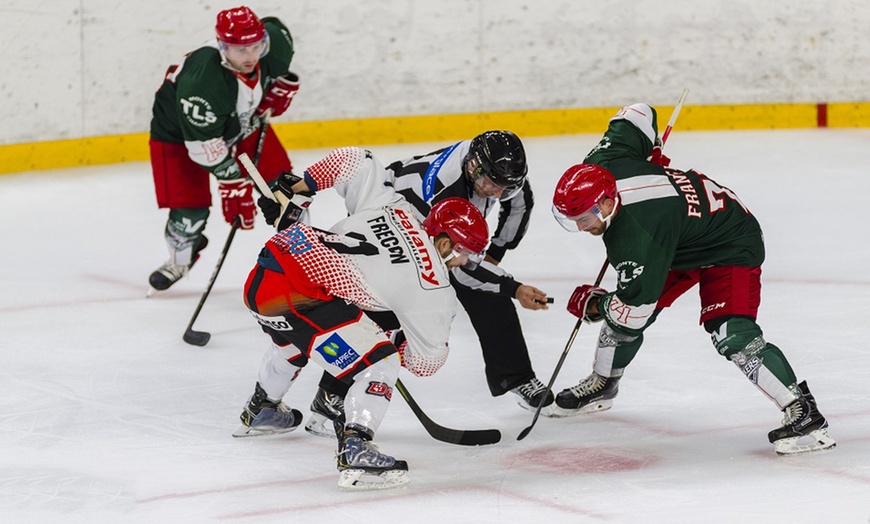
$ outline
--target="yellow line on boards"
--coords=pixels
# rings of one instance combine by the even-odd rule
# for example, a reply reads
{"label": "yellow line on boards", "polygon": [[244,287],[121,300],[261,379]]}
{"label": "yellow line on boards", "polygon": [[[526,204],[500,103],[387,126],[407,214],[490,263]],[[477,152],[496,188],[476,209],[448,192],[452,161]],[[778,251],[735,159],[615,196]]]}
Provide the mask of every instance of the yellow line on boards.
{"label": "yellow line on boards", "polygon": [[[469,138],[487,129],[504,129],[513,131],[521,137],[592,133],[603,132],[608,119],[617,111],[618,107],[556,109],[420,116],[405,116],[302,122],[274,123],[273,127],[286,148],[290,150],[346,146],[428,142],[448,142]],[[808,103],[685,106],[680,115],[679,130],[743,130],[827,127],[870,127],[870,102],[824,104]],[[148,133],[132,134],[4,145],[0,145],[0,173],[6,173],[148,160]],[[656,106],[660,115],[671,114],[672,106]]]}

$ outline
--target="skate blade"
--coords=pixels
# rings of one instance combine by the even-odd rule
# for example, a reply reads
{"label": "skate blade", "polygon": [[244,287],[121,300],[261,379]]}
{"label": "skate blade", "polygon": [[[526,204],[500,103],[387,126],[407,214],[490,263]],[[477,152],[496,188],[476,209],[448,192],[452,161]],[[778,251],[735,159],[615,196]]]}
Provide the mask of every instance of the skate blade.
{"label": "skate blade", "polygon": [[553,413],[549,417],[558,418],[562,418],[576,416],[582,414],[589,414],[609,410],[613,404],[613,400],[609,399],[591,403],[578,409],[562,408],[554,403]]}
{"label": "skate blade", "polygon": [[836,445],[836,441],[830,437],[826,429],[822,428],[811,432],[810,434],[800,437],[781,439],[773,443],[776,453],[781,456],[791,456],[833,449]]}
{"label": "skate blade", "polygon": [[294,431],[299,426],[295,426],[290,428],[254,428],[242,425],[231,435],[236,438],[255,437],[264,436],[287,433]]}
{"label": "skate blade", "polygon": [[[557,406],[553,402],[551,405],[545,406],[541,408],[540,415],[546,417],[552,417],[553,409]],[[535,407],[521,400],[516,403],[524,409],[534,413],[538,409]]]}
{"label": "skate blade", "polygon": [[318,437],[331,438],[335,438],[336,436],[333,421],[323,416],[313,412],[305,426],[305,430],[309,433]]}
{"label": "skate blade", "polygon": [[360,469],[349,469],[341,471],[338,486],[341,491],[362,491],[392,489],[407,485],[410,481],[407,470],[388,470],[377,474],[364,471]]}
{"label": "skate blade", "polygon": [[150,285],[146,293],[146,298],[150,298],[151,297],[155,294],[159,292],[157,289],[151,286]]}

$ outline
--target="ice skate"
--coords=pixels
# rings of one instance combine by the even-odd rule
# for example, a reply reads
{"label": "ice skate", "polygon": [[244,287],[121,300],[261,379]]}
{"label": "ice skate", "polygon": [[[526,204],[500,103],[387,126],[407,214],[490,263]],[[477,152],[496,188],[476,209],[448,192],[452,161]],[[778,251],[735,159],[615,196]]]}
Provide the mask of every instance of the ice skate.
{"label": "ice skate", "polygon": [[364,431],[351,428],[346,428],[339,441],[339,451],[337,455],[337,465],[340,475],[338,486],[340,490],[347,491],[390,489],[402,486],[409,483],[410,479],[407,474],[408,466],[406,461],[396,459],[379,451],[369,435]]}
{"label": "ice skate", "polygon": [[317,436],[332,438],[336,436],[333,422],[339,418],[344,416],[344,399],[338,395],[330,393],[319,387],[310,407],[311,415],[305,426],[306,431]]}
{"label": "ice skate", "polygon": [[302,420],[302,415],[300,411],[290,408],[282,402],[275,403],[267,398],[265,392],[258,382],[256,386],[254,395],[249,399],[248,404],[240,416],[242,424],[233,434],[234,437],[251,437],[285,433],[295,430],[300,424]]}
{"label": "ice skate", "polygon": [[163,291],[168,289],[175,283],[188,274],[189,271],[200,257],[200,253],[208,244],[207,236],[201,235],[198,247],[194,251],[192,262],[188,265],[180,264],[175,264],[171,259],[162,265],[149,276],[149,283],[150,287],[146,296],[150,296],[159,291]]}
{"label": "ice skate", "polygon": [[836,442],[830,437],[827,431],[828,423],[824,416],[818,411],[816,402],[805,381],[798,384],[801,396],[783,409],[784,416],[783,426],[768,433],[769,440],[774,446],[776,453],[780,455],[793,455],[830,449],[836,446]]}
{"label": "ice skate", "polygon": [[611,408],[618,391],[618,383],[621,377],[604,377],[594,373],[574,386],[561,391],[556,397],[552,417],[564,417],[607,410]]}
{"label": "ice skate", "polygon": [[546,416],[550,416],[552,411],[554,398],[552,392],[548,390],[546,386],[535,377],[528,381],[512,389],[511,392],[519,396],[518,406],[533,412],[537,410],[538,406],[543,402],[543,406],[541,410],[541,415]]}

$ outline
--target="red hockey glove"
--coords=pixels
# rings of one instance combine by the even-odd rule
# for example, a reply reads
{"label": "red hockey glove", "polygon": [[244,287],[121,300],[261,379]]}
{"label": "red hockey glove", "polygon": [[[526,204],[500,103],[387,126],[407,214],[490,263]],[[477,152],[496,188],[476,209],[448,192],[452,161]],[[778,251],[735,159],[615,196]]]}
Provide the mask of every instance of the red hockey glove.
{"label": "red hockey glove", "polygon": [[254,183],[249,179],[239,179],[241,180],[223,181],[219,181],[219,191],[222,201],[222,207],[225,220],[232,225],[236,216],[240,216],[240,229],[253,229],[257,212],[253,199],[253,193]]}
{"label": "red hockey glove", "polygon": [[671,161],[668,156],[663,155],[662,150],[660,146],[655,146],[653,149],[648,161],[654,164],[658,165],[662,167],[668,167]]}
{"label": "red hockey glove", "polygon": [[574,291],[568,302],[567,307],[568,312],[588,323],[601,321],[603,317],[599,312],[591,313],[589,310],[590,302],[595,299],[596,311],[598,299],[608,292],[603,288],[591,285],[580,285]]}
{"label": "red hockey glove", "polygon": [[287,73],[286,75],[276,78],[268,90],[264,94],[263,98],[256,110],[256,116],[261,117],[269,111],[270,117],[277,117],[284,113],[288,108],[299,88],[299,77],[294,73]]}

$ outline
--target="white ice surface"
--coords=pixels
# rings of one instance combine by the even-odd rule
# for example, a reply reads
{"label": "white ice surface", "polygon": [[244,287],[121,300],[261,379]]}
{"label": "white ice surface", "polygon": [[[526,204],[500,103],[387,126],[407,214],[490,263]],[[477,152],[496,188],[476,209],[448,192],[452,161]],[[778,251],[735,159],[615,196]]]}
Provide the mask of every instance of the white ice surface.
{"label": "white ice surface", "polygon": [[[516,406],[513,395],[492,398],[485,383],[479,346],[464,312],[455,321],[449,361],[436,376],[420,380],[403,372],[402,379],[431,418],[454,428],[500,428],[503,442],[490,447],[468,448],[433,441],[397,394],[377,437],[383,450],[409,462],[412,484],[395,492],[339,493],[332,441],[299,432],[259,440],[231,438],[268,341],[242,305],[241,286],[270,230],[260,221],[255,231],[239,231],[214,289],[194,328],[213,333],[205,348],[187,345],[180,338],[206,285],[228,231],[217,207],[207,228],[211,244],[190,276],[162,295],[145,299],[147,275],[166,258],[162,232],[166,214],[155,207],[149,166],[145,163],[0,176],[0,523],[353,522],[509,523],[520,522],[623,522],[866,523],[870,518],[870,237],[865,224],[870,201],[870,129],[674,133],[667,148],[677,167],[695,167],[737,192],[762,222],[768,247],[760,322],[767,338],[783,349],[800,378],[808,381],[839,445],[831,452],[791,458],[776,457],[765,435],[781,420],[780,411],[715,351],[697,321],[697,291],[687,294],[647,332],[645,345],[626,373],[612,411],[562,420],[541,419],[528,439],[515,441],[532,416]],[[548,312],[519,312],[538,378],[547,382],[575,323],[563,307],[575,284],[592,282],[604,257],[599,238],[564,232],[550,216],[549,203],[557,177],[593,147],[598,134],[526,140],[537,204],[527,239],[502,264],[519,279],[547,290],[557,301]],[[589,373],[597,327],[583,326],[556,382],[556,390],[572,385]],[[313,365],[303,373],[285,400],[305,413],[321,372]],[[314,205],[314,224],[327,227],[343,215],[337,196],[325,191]],[[372,148],[384,162],[428,151],[441,143]],[[299,169],[327,151],[290,151]]]}

